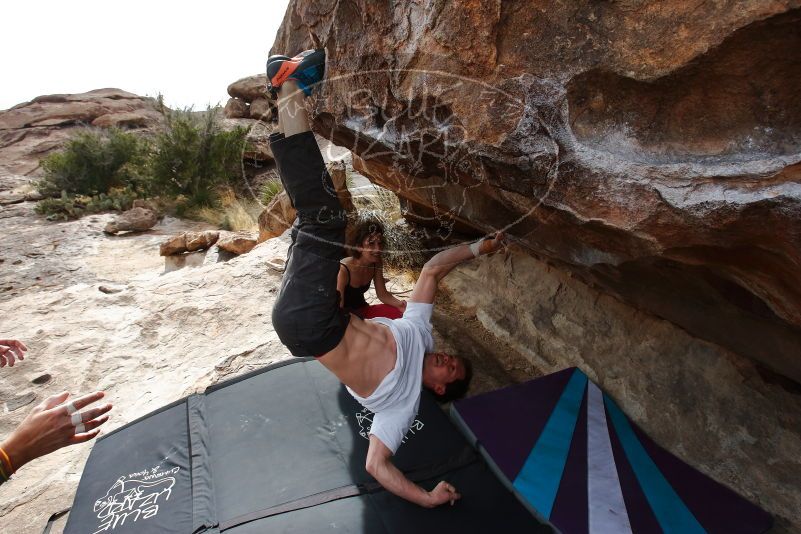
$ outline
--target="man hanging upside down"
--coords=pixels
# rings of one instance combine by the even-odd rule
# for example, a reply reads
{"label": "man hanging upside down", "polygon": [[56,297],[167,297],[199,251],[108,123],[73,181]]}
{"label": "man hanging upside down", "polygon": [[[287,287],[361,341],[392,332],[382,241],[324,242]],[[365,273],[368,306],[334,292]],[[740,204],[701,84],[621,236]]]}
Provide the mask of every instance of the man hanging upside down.
{"label": "man hanging upside down", "polygon": [[468,359],[435,352],[430,321],[438,282],[459,263],[498,250],[502,245],[502,235],[441,251],[425,263],[402,318],[363,320],[342,311],[337,290],[337,279],[345,236],[346,218],[310,127],[303,99],[324,76],[325,50],[311,50],[294,57],[271,56],[266,64],[269,89],[278,100],[278,133],[271,135],[271,147],[285,189],[297,211],[282,285],[272,313],[272,320],[275,331],[294,356],[314,356],[343,383],[354,398],[374,414],[365,468],[384,488],[401,497],[425,507],[433,507],[449,502],[453,504],[460,496],[452,485],[442,480],[430,493],[410,481],[390,460],[416,416],[422,387],[429,389],[442,401],[464,396],[472,374]]}

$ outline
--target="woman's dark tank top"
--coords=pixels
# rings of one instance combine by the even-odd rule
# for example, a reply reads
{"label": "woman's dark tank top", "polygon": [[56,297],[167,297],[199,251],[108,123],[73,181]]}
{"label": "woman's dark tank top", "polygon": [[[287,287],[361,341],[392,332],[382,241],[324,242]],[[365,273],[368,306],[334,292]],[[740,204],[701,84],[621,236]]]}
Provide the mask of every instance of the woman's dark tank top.
{"label": "woman's dark tank top", "polygon": [[343,262],[342,266],[346,269],[348,276],[348,280],[344,290],[344,309],[351,311],[356,310],[367,305],[364,295],[369,289],[371,284],[370,280],[365,286],[355,287],[351,286],[351,278],[350,271],[347,266]]}

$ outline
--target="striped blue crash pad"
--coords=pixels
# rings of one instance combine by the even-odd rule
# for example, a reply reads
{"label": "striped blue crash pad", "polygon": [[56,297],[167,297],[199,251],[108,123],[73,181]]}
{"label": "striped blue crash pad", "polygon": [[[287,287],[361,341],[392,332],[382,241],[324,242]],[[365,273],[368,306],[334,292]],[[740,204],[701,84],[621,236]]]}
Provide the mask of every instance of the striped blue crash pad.
{"label": "striped blue crash pad", "polygon": [[769,514],[685,463],[658,446],[630,421],[611,398],[605,394],[577,368],[570,368],[523,384],[466,399],[453,404],[452,417],[520,498],[565,534],[634,533],[694,534],[698,533],[745,534],[766,532],[773,521]]}

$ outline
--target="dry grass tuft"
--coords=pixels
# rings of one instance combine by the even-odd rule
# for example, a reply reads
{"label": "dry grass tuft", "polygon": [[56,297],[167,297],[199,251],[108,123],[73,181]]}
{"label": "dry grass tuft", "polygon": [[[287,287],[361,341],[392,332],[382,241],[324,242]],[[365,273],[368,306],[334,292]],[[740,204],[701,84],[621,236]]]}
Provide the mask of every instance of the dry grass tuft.
{"label": "dry grass tuft", "polygon": [[264,207],[268,206],[274,197],[284,190],[283,186],[280,179],[271,179],[264,182],[259,191],[260,196],[260,200]]}
{"label": "dry grass tuft", "polygon": [[422,246],[419,238],[403,217],[398,197],[392,191],[373,185],[374,190],[354,197],[354,203],[358,211],[357,218],[366,218],[371,217],[377,219],[385,226],[385,243],[383,257],[385,266],[390,270],[401,271],[420,268],[426,260],[421,250]]}
{"label": "dry grass tuft", "polygon": [[227,189],[219,193],[220,203],[218,208],[204,207],[193,210],[188,214],[191,218],[202,220],[225,230],[236,231],[258,231],[258,217],[263,208],[258,201],[237,198],[233,190]]}

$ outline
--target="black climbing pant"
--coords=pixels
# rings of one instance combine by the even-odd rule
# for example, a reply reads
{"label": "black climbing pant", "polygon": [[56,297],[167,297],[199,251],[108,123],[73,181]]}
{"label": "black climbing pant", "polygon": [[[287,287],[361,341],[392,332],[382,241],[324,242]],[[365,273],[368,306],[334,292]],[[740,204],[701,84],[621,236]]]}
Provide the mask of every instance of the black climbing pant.
{"label": "black climbing pant", "polygon": [[298,214],[291,231],[292,242],[290,246],[280,291],[272,312],[273,326],[280,339],[294,356],[320,356],[335,348],[343,338],[350,316],[340,309],[336,285],[340,259],[344,256],[346,213],[341,205],[313,134],[307,131],[287,137],[277,133],[270,136],[271,147],[282,182]]}

